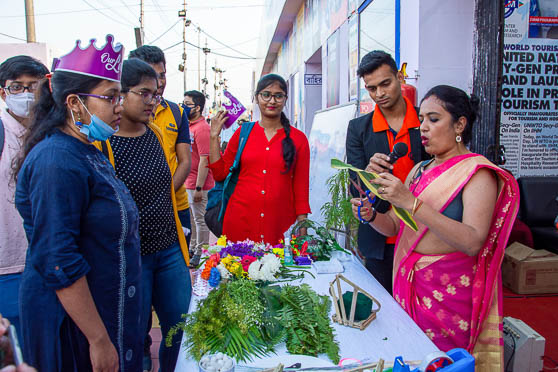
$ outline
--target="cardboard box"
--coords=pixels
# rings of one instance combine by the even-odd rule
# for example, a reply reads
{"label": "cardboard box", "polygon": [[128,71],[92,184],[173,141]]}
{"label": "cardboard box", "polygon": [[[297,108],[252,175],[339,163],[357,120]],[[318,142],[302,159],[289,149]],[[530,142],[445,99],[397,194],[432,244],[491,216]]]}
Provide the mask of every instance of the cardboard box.
{"label": "cardboard box", "polygon": [[517,242],[515,242],[506,248],[502,269],[503,284],[515,292],[519,294],[558,293],[558,255],[545,250],[535,250]]}

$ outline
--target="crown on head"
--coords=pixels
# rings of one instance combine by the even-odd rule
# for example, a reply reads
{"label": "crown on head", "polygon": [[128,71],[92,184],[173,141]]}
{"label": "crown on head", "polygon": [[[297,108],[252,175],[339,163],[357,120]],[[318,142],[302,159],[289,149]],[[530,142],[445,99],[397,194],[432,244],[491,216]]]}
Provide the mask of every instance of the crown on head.
{"label": "crown on head", "polygon": [[96,39],[91,39],[89,45],[86,49],[82,49],[80,45],[81,41],[77,39],[75,48],[69,53],[57,59],[54,60],[52,71],[63,71],[86,75],[114,81],[120,82],[123,61],[124,47],[119,43],[113,46],[114,36],[109,34],[106,37],[107,44],[100,50],[95,45]]}

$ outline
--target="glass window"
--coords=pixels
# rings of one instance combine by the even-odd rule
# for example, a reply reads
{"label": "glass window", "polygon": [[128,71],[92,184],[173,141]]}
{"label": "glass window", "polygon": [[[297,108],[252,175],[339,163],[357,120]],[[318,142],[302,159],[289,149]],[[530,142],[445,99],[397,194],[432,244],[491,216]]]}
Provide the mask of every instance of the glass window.
{"label": "glass window", "polygon": [[[395,14],[395,0],[373,0],[359,15],[360,19],[359,26],[359,57],[361,60],[364,55],[373,50],[382,50],[391,54],[395,59],[395,23],[396,19]],[[360,99],[364,104],[366,110],[371,109],[370,104],[371,100],[366,89],[364,89],[360,81]],[[361,103],[361,114],[363,107]]]}

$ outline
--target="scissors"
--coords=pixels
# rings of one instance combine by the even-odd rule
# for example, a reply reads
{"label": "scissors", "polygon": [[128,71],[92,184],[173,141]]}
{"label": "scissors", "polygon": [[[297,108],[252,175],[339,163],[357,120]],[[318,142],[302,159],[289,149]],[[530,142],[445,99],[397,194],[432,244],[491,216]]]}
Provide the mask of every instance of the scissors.
{"label": "scissors", "polygon": [[[351,183],[359,193],[361,199],[367,198],[369,202],[373,205],[376,200],[375,194],[373,198],[370,197],[370,190],[366,190],[366,192],[365,193],[362,189],[353,179],[349,178],[349,179]],[[364,224],[368,223],[368,221],[364,220],[361,215],[361,207],[359,204],[358,209],[358,217],[360,222]]]}

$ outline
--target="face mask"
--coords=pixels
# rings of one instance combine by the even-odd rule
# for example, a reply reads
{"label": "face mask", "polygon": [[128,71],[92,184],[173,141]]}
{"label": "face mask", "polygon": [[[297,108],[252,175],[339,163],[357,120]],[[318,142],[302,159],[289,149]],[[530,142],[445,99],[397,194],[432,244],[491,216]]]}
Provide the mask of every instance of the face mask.
{"label": "face mask", "polygon": [[98,117],[90,113],[87,108],[79,98],[78,98],[83,106],[89,114],[91,118],[90,124],[84,124],[80,122],[76,122],[74,118],[73,111],[70,111],[74,122],[80,129],[80,132],[87,136],[88,141],[92,142],[97,141],[106,141],[110,136],[114,134],[118,131],[118,127],[114,129]]}
{"label": "face mask", "polygon": [[25,118],[29,118],[30,108],[33,103],[34,103],[35,99],[34,93],[24,92],[25,93],[12,94],[6,95],[6,104],[9,110],[15,115],[19,117]]}

